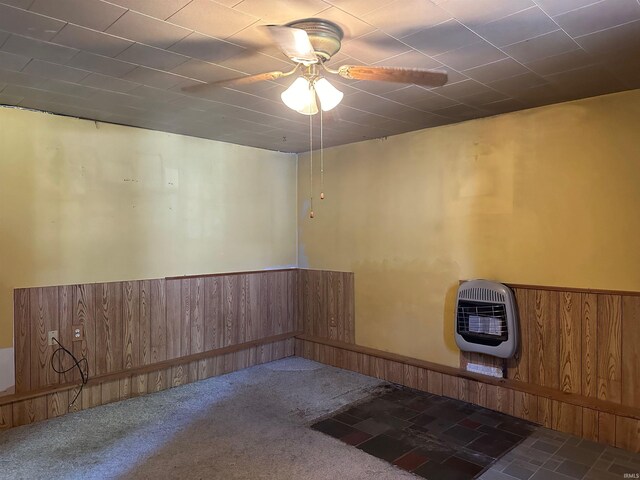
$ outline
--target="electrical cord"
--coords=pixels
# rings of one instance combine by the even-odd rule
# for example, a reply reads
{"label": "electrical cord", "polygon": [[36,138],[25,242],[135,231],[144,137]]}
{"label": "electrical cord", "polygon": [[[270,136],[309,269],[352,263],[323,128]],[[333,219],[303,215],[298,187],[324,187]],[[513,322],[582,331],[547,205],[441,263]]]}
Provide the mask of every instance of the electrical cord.
{"label": "electrical cord", "polygon": [[[79,361],[73,353],[66,348],[54,337],[51,339],[58,344],[58,348],[53,351],[51,358],[51,365],[53,370],[57,373],[64,374],[76,368],[78,369],[82,382],[78,391],[68,406],[68,411],[69,411],[78,398],[89,378],[88,373],[88,361],[86,357],[82,357]],[[69,355],[73,359],[73,363],[68,369],[63,369],[62,365],[62,361],[59,357],[59,370],[54,363],[54,357],[61,352],[63,352]],[[81,367],[81,363],[84,361],[85,371]]]}

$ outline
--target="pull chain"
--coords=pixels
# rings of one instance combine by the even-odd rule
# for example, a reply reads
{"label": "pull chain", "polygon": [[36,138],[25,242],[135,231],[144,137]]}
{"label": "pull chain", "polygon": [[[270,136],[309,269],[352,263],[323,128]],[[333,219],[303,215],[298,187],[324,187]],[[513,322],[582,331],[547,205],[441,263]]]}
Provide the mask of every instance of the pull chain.
{"label": "pull chain", "polygon": [[313,116],[309,115],[310,149],[310,215],[309,213],[310,218],[314,218],[313,203],[313,139],[312,134],[313,136],[312,120]]}
{"label": "pull chain", "polygon": [[321,188],[320,196],[321,201],[325,198],[324,193],[324,168],[323,145],[323,112],[320,108],[320,151],[321,159],[320,157],[321,169],[321,177],[320,184],[321,182],[320,190]]}

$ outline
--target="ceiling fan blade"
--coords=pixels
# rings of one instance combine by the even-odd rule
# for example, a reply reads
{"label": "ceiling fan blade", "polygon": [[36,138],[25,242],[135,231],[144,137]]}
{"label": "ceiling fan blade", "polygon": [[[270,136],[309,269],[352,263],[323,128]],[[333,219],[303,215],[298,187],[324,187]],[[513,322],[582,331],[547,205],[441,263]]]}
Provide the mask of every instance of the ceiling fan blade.
{"label": "ceiling fan blade", "polygon": [[383,81],[401,83],[413,84],[432,87],[443,86],[449,78],[445,72],[430,70],[392,67],[359,66],[347,65],[343,65],[338,70],[338,74],[345,78],[357,80],[362,80]]}
{"label": "ceiling fan blade", "polygon": [[280,71],[273,71],[252,75],[244,76],[226,80],[195,85],[182,88],[183,91],[190,93],[200,93],[214,88],[229,87],[247,85],[263,81],[279,79],[286,74]]}
{"label": "ceiling fan blade", "polygon": [[301,29],[283,26],[270,25],[266,27],[272,37],[273,40],[288,57],[294,61],[300,63],[317,63],[318,59],[306,31]]}

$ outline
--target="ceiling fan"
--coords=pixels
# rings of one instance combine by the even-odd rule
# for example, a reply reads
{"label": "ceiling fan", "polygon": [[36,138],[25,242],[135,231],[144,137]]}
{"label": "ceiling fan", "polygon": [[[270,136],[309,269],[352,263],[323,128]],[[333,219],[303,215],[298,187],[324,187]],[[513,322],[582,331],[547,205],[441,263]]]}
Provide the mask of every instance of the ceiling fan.
{"label": "ceiling fan", "polygon": [[340,50],[344,32],[338,25],[327,20],[316,18],[309,18],[293,21],[284,25],[271,25],[265,26],[273,41],[287,57],[296,64],[289,72],[273,71],[220,81],[201,84],[183,88],[187,93],[197,93],[206,91],[212,88],[240,86],[268,80],[273,80],[299,73],[299,77],[293,83],[281,96],[286,105],[302,114],[312,115],[318,112],[316,94],[320,100],[322,110],[327,111],[334,107],[342,100],[343,94],[324,78],[323,73],[336,74],[347,79],[381,81],[421,85],[431,87],[443,86],[447,81],[447,74],[441,71],[424,69],[376,66],[343,65],[336,69],[329,68],[325,63]]}

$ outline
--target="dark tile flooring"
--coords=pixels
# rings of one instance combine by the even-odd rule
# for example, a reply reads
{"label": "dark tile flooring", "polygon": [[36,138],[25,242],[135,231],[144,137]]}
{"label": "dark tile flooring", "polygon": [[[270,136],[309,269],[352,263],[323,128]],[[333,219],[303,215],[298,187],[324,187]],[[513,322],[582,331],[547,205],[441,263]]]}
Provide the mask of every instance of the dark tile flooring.
{"label": "dark tile flooring", "polygon": [[530,435],[535,429],[533,424],[470,404],[397,386],[388,386],[381,395],[314,424],[312,428],[341,440],[368,453],[428,479],[466,480],[476,478],[499,458]]}

